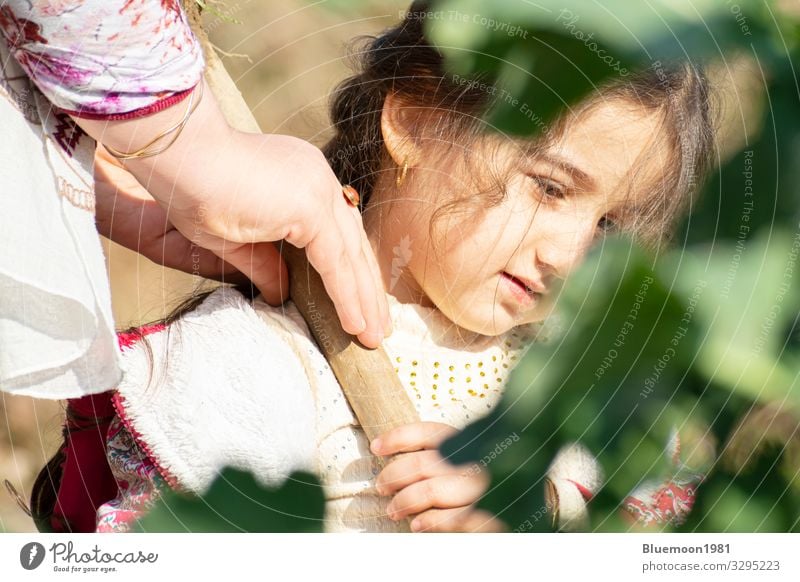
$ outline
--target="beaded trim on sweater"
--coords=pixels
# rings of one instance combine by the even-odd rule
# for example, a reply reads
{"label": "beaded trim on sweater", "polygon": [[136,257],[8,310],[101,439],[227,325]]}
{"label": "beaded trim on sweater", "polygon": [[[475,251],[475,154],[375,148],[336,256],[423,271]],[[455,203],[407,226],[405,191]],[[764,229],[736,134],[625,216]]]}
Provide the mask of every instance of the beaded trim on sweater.
{"label": "beaded trim on sweater", "polygon": [[486,414],[493,406],[502,392],[511,370],[517,365],[527,349],[539,338],[542,325],[530,324],[517,327],[499,336],[487,336],[468,331],[457,326],[439,310],[415,304],[401,304],[392,295],[388,296],[395,331],[384,342],[384,346],[401,380],[418,410],[431,409],[442,420],[460,428],[473,421],[476,413]]}

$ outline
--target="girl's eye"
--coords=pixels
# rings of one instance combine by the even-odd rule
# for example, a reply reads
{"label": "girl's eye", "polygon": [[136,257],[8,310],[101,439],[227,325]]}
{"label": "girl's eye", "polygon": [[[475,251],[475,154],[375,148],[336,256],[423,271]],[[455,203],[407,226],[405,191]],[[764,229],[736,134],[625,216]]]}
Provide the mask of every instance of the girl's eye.
{"label": "girl's eye", "polygon": [[557,199],[561,199],[565,198],[565,191],[563,187],[557,183],[537,175],[528,174],[527,176],[537,185],[537,187],[546,198]]}
{"label": "girl's eye", "polygon": [[605,233],[614,230],[616,227],[616,223],[611,219],[607,216],[603,216],[598,223],[598,230]]}

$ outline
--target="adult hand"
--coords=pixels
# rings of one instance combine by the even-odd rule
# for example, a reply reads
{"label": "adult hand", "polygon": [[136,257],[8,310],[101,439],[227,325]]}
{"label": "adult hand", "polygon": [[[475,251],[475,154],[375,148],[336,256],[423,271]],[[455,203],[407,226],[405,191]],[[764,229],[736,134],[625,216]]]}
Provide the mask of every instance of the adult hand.
{"label": "adult hand", "polygon": [[[354,335],[367,347],[377,347],[391,328],[388,306],[378,265],[364,231],[360,213],[346,202],[340,185],[320,150],[305,141],[290,136],[249,134],[234,130],[225,121],[210,90],[206,89],[202,99],[177,140],[165,151],[155,156],[124,161],[124,167],[141,183],[166,213],[169,222],[189,243],[205,248],[250,279],[272,305],[280,305],[288,295],[288,269],[273,243],[282,240],[305,250],[311,265],[318,271],[335,306],[344,330]],[[121,151],[132,151],[182,118],[187,104],[178,104],[146,117],[122,121],[75,119],[93,138]]]}
{"label": "adult hand", "polygon": [[156,263],[188,273],[235,284],[246,283],[248,279],[236,269],[212,252],[195,245],[171,224],[165,211],[127,169],[101,146],[97,147],[95,156],[94,171],[96,203],[96,224],[100,234]]}

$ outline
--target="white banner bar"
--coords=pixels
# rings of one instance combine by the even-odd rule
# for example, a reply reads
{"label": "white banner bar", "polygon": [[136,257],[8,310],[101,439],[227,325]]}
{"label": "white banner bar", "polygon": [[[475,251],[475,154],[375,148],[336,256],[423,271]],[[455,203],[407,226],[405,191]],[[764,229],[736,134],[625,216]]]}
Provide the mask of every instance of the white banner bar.
{"label": "white banner bar", "polygon": [[1,534],[0,539],[0,580],[31,580],[86,579],[123,581],[162,580],[279,580],[300,579],[353,582],[363,580],[410,582],[414,580],[473,580],[485,582],[514,579],[531,580],[631,580],[653,580],[800,581],[800,536],[792,534],[367,534],[121,534],[47,535],[25,534]]}

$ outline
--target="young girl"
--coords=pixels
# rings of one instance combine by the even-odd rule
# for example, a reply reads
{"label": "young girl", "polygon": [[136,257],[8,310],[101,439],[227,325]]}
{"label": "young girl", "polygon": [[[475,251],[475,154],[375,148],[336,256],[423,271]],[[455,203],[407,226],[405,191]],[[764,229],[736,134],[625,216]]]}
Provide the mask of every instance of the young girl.
{"label": "young girl", "polygon": [[[363,52],[361,71],[337,88],[331,113],[336,133],[324,150],[339,180],[356,186],[362,197],[364,227],[378,261],[389,300],[394,332],[383,344],[423,421],[388,431],[370,445],[294,304],[271,307],[258,298],[251,302],[231,288],[219,288],[197,305],[160,324],[120,334],[126,378],[115,392],[70,401],[64,447],[42,473],[33,494],[33,510],[41,527],[61,531],[126,531],[167,486],[201,493],[225,465],[251,470],[265,484],[278,485],[296,468],[319,474],[327,498],[324,531],[409,531],[435,531],[498,531],[504,525],[473,506],[488,487],[488,476],[474,467],[452,466],[436,450],[447,437],[490,412],[499,400],[509,373],[541,331],[541,324],[554,307],[558,284],[579,263],[590,245],[609,230],[629,231],[647,244],[659,245],[688,202],[711,149],[707,88],[700,73],[688,66],[642,71],[603,88],[534,141],[513,140],[488,131],[480,120],[495,98],[484,83],[465,84],[444,72],[440,54],[426,41],[418,14],[428,6],[418,1],[404,21],[369,42]],[[376,457],[410,452],[381,469]]]}

